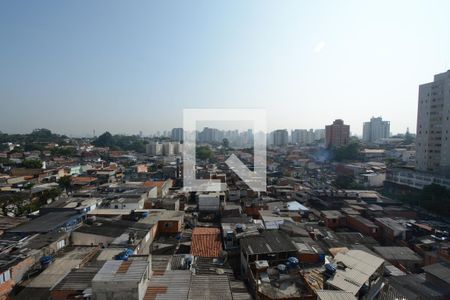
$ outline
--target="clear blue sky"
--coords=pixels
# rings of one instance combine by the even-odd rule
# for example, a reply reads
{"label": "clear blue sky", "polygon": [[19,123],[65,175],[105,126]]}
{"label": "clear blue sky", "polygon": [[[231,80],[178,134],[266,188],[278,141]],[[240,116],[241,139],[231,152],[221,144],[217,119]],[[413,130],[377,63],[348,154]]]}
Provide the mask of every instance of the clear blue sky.
{"label": "clear blue sky", "polygon": [[28,132],[35,128],[45,127],[57,132],[77,135],[108,130],[114,133],[149,133],[182,125],[182,108],[267,108],[270,128],[322,128],[336,118],[341,118],[350,125],[353,133],[361,134],[363,122],[378,114],[391,122],[391,132],[404,132],[408,126],[414,132],[416,124],[418,84],[432,80],[434,74],[450,69],[450,1],[165,1],[56,1],[0,1],[0,130],[6,132]]}

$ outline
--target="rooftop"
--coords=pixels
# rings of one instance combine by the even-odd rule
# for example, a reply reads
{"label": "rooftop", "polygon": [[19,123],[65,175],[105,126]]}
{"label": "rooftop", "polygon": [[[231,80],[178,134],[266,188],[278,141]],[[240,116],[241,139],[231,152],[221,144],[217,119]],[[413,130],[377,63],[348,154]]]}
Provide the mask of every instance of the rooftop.
{"label": "rooftop", "polygon": [[374,251],[376,252],[382,257],[387,260],[392,261],[415,261],[419,262],[423,260],[414,252],[414,251],[407,247],[387,246],[383,247],[381,246],[379,247],[374,247]]}
{"label": "rooftop", "polygon": [[144,299],[160,299],[169,300],[188,299],[189,290],[191,279],[191,272],[188,270],[170,270],[165,272],[161,275],[153,275],[150,279],[149,285]]}
{"label": "rooftop", "polygon": [[228,277],[225,275],[200,275],[192,276],[191,280],[189,293],[188,298],[189,299],[207,300],[211,299],[232,300],[232,296]]}
{"label": "rooftop", "polygon": [[148,256],[131,256],[128,261],[117,260],[111,261],[106,261],[103,266],[95,276],[91,282],[121,282],[125,281],[140,282],[145,272],[148,272],[149,263]]}
{"label": "rooftop", "polygon": [[278,253],[285,252],[297,252],[297,248],[294,244],[286,235],[281,232],[277,230],[271,230],[269,231],[264,231],[259,235],[246,237],[241,240],[241,247],[245,253],[249,255],[260,254]]}
{"label": "rooftop", "polygon": [[325,218],[331,219],[334,218],[341,218],[343,216],[341,212],[336,210],[323,210],[322,209],[321,214],[325,216]]}
{"label": "rooftop", "polygon": [[375,218],[376,221],[385,226],[391,229],[396,232],[402,232],[406,230],[406,228],[400,223],[396,220],[391,218],[385,217],[387,218]]}
{"label": "rooftop", "polygon": [[350,250],[345,253],[338,253],[334,259],[336,263],[340,263],[344,265],[346,269],[337,269],[335,275],[327,281],[328,284],[338,289],[345,291],[350,292],[354,295],[356,295],[364,284],[383,264],[384,260],[361,250]]}
{"label": "rooftop", "polygon": [[222,249],[222,245],[220,235],[220,230],[217,228],[195,227],[192,233],[191,254],[195,256],[208,257],[219,257]]}
{"label": "rooftop", "polygon": [[432,275],[440,279],[445,282],[445,283],[450,284],[450,263],[446,262],[441,262],[431,265],[427,266],[423,268],[424,272]]}
{"label": "rooftop", "polygon": [[317,295],[317,299],[320,300],[355,300],[357,299],[352,293],[344,291],[328,290],[318,290],[316,291]]}
{"label": "rooftop", "polygon": [[94,247],[76,247],[72,248],[66,248],[60,257],[56,257],[55,261],[47,268],[29,283],[26,287],[41,288],[50,288],[54,285],[69,272],[74,268],[78,268],[87,260],[95,254],[98,248]]}
{"label": "rooftop", "polygon": [[79,216],[81,219],[82,215],[72,210],[67,211],[49,212],[44,215],[31,220],[9,230],[10,232],[19,233],[43,233],[59,229],[61,227],[72,218]]}

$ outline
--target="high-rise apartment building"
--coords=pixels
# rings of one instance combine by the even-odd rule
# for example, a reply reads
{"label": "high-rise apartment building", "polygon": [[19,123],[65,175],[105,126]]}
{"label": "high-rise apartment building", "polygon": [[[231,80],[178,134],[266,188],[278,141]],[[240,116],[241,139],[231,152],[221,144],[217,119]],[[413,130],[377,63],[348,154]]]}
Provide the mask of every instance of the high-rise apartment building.
{"label": "high-rise apartment building", "polygon": [[280,130],[275,130],[273,133],[273,141],[275,146],[282,146],[287,145],[289,141],[288,132],[286,129],[278,129]]}
{"label": "high-rise apartment building", "polygon": [[296,129],[291,131],[291,141],[293,144],[306,145],[312,143],[316,140],[316,135],[314,130],[312,129],[309,130],[305,129]]}
{"label": "high-rise apartment building", "polygon": [[450,173],[450,137],[449,133],[450,129],[450,69],[447,72],[435,75],[433,82],[419,85],[417,128],[416,145],[416,169],[424,171]]}
{"label": "high-rise apartment building", "polygon": [[390,135],[390,122],[388,121],[383,121],[381,117],[372,117],[370,121],[363,124],[363,141],[364,141],[368,143],[376,143],[380,141],[381,139],[388,138]]}
{"label": "high-rise apartment building", "polygon": [[174,141],[182,142],[183,140],[183,128],[173,128],[171,134],[171,139]]}
{"label": "high-rise apartment building", "polygon": [[349,142],[350,131],[350,127],[349,125],[345,125],[343,120],[339,119],[338,119],[334,121],[332,125],[327,125],[325,129],[326,147],[341,147],[347,145]]}

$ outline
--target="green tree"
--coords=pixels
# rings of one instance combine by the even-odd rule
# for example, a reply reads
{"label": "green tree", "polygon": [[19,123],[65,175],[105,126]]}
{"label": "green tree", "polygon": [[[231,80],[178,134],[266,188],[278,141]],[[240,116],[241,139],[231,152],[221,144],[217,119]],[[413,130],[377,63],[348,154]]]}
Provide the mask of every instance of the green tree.
{"label": "green tree", "polygon": [[359,142],[353,142],[345,146],[339,148],[335,148],[331,149],[333,160],[340,162],[346,160],[359,160],[360,156],[359,151],[360,153],[360,146]]}
{"label": "green tree", "polygon": [[210,159],[213,157],[213,153],[211,149],[209,147],[205,146],[200,146],[196,148],[196,158],[202,160]]}
{"label": "green tree", "polygon": [[114,145],[114,139],[112,135],[107,130],[106,132],[99,136],[93,143],[95,146],[100,147],[110,147]]}
{"label": "green tree", "polygon": [[338,175],[335,180],[334,183],[335,186],[339,189],[362,189],[363,187],[362,185],[358,184],[353,176]]}
{"label": "green tree", "polygon": [[434,184],[430,184],[432,185],[425,186],[421,192],[419,198],[418,204],[428,210],[435,213],[443,215],[450,215],[450,191],[444,187],[440,185]]}
{"label": "green tree", "polygon": [[58,148],[53,148],[51,151],[52,156],[69,156],[67,157],[75,156],[76,152],[76,151],[75,147],[56,147]]}
{"label": "green tree", "polygon": [[414,143],[414,136],[409,132],[409,128],[408,128],[405,134],[404,139],[404,143],[407,144],[407,145],[412,143],[413,141]]}
{"label": "green tree", "polygon": [[72,185],[72,180],[71,176],[64,176],[59,178],[58,183],[60,187],[66,190],[66,192],[70,190]]}
{"label": "green tree", "polygon": [[225,137],[222,141],[222,146],[226,149],[230,148],[229,147],[229,140],[226,138]]}
{"label": "green tree", "polygon": [[25,159],[22,163],[23,166],[28,169],[38,169],[42,168],[43,164],[41,160],[37,159]]}

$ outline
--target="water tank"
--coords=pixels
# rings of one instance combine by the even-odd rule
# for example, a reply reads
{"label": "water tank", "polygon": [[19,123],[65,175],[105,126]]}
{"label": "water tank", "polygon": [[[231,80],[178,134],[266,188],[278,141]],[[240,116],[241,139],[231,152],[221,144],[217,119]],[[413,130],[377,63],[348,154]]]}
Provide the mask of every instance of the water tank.
{"label": "water tank", "polygon": [[336,271],[336,267],[334,265],[330,263],[327,263],[324,265],[327,272],[331,274],[334,274]]}
{"label": "water tank", "polygon": [[295,257],[289,257],[287,262],[287,266],[290,268],[297,268],[299,265],[299,260]]}
{"label": "water tank", "polygon": [[48,265],[52,263],[53,259],[53,256],[47,255],[49,256],[44,256],[41,258],[40,259],[40,263],[42,268],[44,268],[48,267]]}
{"label": "water tank", "polygon": [[127,261],[130,255],[131,256],[134,252],[134,250],[130,248],[128,248],[126,249],[117,255],[116,255],[115,259],[118,260],[122,260]]}
{"label": "water tank", "polygon": [[287,270],[287,269],[286,265],[282,264],[280,264],[276,266],[278,267],[277,268],[280,274],[285,274]]}
{"label": "water tank", "polygon": [[227,230],[226,235],[226,241],[233,241],[234,236],[234,232],[231,230]]}

